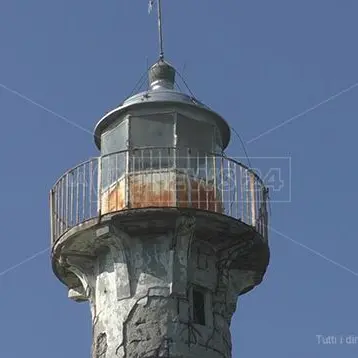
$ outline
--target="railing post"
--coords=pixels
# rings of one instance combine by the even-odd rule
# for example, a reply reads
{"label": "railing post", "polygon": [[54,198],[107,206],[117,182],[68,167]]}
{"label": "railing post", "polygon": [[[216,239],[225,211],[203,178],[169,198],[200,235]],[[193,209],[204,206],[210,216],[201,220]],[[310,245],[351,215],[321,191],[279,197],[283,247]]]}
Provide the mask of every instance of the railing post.
{"label": "railing post", "polygon": [[[221,195],[220,202],[221,202],[223,207],[221,208],[225,213],[225,206],[227,207],[227,205],[225,205],[225,200],[224,187],[224,160],[222,156],[220,156],[220,164],[221,184],[220,182],[221,188]],[[219,210],[221,209],[216,207],[216,212],[221,211]],[[228,212],[225,214],[229,214]]]}
{"label": "railing post", "polygon": [[[214,198],[214,209],[216,213],[218,210],[217,206],[218,200],[217,201],[218,196],[217,191],[217,175],[216,160],[216,156],[212,155],[213,165],[213,170],[214,178],[213,176],[214,193],[213,192]],[[220,199],[220,203],[222,203],[223,199],[224,198],[218,198]],[[221,205],[224,207],[224,204]],[[208,207],[207,210],[209,209]],[[223,208],[222,209],[223,211]]]}
{"label": "railing post", "polygon": [[101,207],[102,205],[102,156],[98,157],[98,162],[97,167],[98,167],[97,190],[97,200],[98,206],[97,208],[98,218],[100,221],[102,209]]}
{"label": "railing post", "polygon": [[177,152],[178,150],[176,146],[176,136],[175,139],[173,151],[173,180],[175,184],[175,199],[174,205],[175,207],[179,207],[180,205],[180,193],[181,187],[179,186],[180,182],[178,181],[180,178],[178,170],[178,154]]}
{"label": "railing post", "polygon": [[244,221],[244,199],[243,176],[243,169],[241,165],[239,165],[240,173],[239,177],[240,181],[240,205],[241,211],[240,209],[238,210],[242,212],[241,213],[240,219],[243,221]]}
{"label": "railing post", "polygon": [[65,230],[67,230],[69,226],[69,184],[68,179],[69,175],[68,171],[65,176],[66,180],[65,181],[66,191],[65,189],[66,194],[65,203],[65,214],[64,218]]}
{"label": "railing post", "polygon": [[265,187],[263,187],[263,205],[264,211],[263,209],[264,220],[263,235],[266,241],[268,238],[268,217],[267,202],[269,190]]}
{"label": "railing post", "polygon": [[[135,166],[136,153],[139,150],[133,149],[134,150],[129,149],[126,152],[126,154],[125,163],[126,161],[125,170],[124,182],[125,186],[125,205],[127,209],[131,209],[131,202],[130,193],[131,187],[130,182],[132,175],[133,172],[135,172],[135,169],[134,164]],[[142,162],[139,161],[139,165],[143,165],[143,159]],[[142,156],[143,154],[142,150],[141,149],[140,152]],[[131,155],[129,154],[131,151]],[[131,168],[131,173],[130,171]]]}
{"label": "railing post", "polygon": [[50,229],[51,245],[53,244],[55,235],[54,224],[54,202],[53,195],[54,193],[52,188],[49,195],[50,205],[50,211],[51,209],[50,216]]}
{"label": "railing post", "polygon": [[251,225],[255,227],[256,223],[256,210],[255,195],[255,175],[254,177],[253,173],[249,172],[250,182],[250,190],[251,198],[250,202],[251,208]]}

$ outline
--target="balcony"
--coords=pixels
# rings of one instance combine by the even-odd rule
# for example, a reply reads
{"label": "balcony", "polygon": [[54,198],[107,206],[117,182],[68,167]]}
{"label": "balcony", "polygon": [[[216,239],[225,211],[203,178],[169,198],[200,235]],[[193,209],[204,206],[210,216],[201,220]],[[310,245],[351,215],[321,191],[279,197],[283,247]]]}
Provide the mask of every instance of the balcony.
{"label": "balcony", "polygon": [[127,150],[88,160],[65,173],[56,183],[50,192],[51,212],[51,236],[53,244],[65,233],[72,228],[89,220],[124,210],[144,208],[190,208],[213,212],[235,218],[252,227],[266,239],[267,215],[267,190],[259,177],[243,164],[219,154],[201,152],[196,149],[180,148],[156,147]]}

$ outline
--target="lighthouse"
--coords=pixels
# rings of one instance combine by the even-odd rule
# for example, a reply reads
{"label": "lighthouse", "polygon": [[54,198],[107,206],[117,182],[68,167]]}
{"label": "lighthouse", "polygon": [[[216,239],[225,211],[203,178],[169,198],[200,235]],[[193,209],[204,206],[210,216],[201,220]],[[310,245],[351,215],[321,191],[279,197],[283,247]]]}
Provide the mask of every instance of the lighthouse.
{"label": "lighthouse", "polygon": [[50,193],[52,264],[55,275],[68,288],[68,297],[78,302],[88,301],[92,315],[92,358],[208,357],[231,358],[231,344],[230,323],[239,297],[251,290],[262,281],[269,261],[268,234],[267,189],[256,173],[245,165],[227,156],[224,152],[230,141],[230,126],[220,115],[191,96],[175,89],[176,69],[164,59],[162,50],[159,59],[148,70],[149,87],[143,92],[135,94],[100,119],[94,130],[94,141],[99,154],[68,171],[56,182]]}

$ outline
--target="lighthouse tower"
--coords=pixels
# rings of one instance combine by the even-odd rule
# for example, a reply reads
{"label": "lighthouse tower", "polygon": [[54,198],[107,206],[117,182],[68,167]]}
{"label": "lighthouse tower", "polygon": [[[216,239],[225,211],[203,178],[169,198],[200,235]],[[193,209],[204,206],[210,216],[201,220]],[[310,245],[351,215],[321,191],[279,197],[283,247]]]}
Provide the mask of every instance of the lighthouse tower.
{"label": "lighthouse tower", "polygon": [[246,166],[226,156],[223,152],[230,142],[230,128],[222,117],[192,97],[174,89],[176,70],[161,57],[148,71],[149,89],[134,95],[100,119],[94,131],[95,143],[101,154],[64,173],[50,192],[52,241],[52,261],[54,273],[67,288],[69,298],[79,302],[88,301],[92,312],[93,335],[92,358],[213,357],[231,357],[230,323],[239,296],[252,289],[262,281],[269,259],[267,236],[267,191],[260,178]]}

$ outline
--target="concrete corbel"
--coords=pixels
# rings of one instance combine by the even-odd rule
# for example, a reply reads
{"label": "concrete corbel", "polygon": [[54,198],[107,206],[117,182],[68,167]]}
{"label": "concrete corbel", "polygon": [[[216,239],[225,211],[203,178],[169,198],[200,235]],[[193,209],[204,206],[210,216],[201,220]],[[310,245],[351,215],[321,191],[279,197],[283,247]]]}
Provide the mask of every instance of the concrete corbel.
{"label": "concrete corbel", "polygon": [[177,219],[176,225],[176,229],[174,234],[169,257],[169,266],[171,269],[169,272],[170,294],[185,297],[187,296],[188,278],[188,264],[190,259],[192,243],[194,239],[196,219],[191,216],[183,215]]}
{"label": "concrete corbel", "polygon": [[131,237],[123,231],[119,230],[113,225],[109,224],[101,228],[96,231],[97,241],[97,247],[99,248],[104,246],[109,248],[114,265],[116,281],[116,291],[118,300],[126,299],[131,297],[131,290],[129,268],[130,270],[130,261],[128,258],[128,245],[126,244]]}
{"label": "concrete corbel", "polygon": [[93,259],[81,256],[75,256],[69,255],[64,258],[68,270],[74,274],[79,280],[82,285],[75,287],[69,289],[68,296],[71,300],[72,299],[77,302],[81,302],[89,300],[91,301],[94,299],[91,296],[94,291],[93,290],[94,285],[93,266],[94,264]]}

